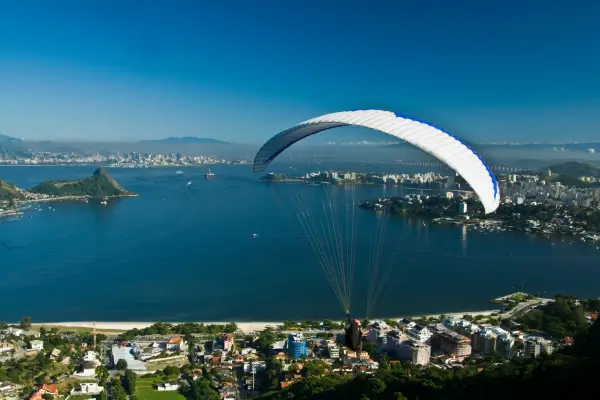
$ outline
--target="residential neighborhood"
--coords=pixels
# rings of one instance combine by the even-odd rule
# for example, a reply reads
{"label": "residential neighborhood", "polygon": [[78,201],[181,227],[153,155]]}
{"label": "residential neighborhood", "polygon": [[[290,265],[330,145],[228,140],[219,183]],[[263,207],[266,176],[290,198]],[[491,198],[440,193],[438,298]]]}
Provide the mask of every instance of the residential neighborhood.
{"label": "residential neighborhood", "polygon": [[[575,333],[586,329],[598,319],[598,301],[558,296],[554,299],[541,299],[522,292],[496,299],[505,306],[501,310],[473,315],[448,315],[363,321],[362,351],[358,353],[345,347],[341,323],[329,321],[290,321],[255,332],[243,332],[233,324],[212,328],[203,324],[187,323],[178,325],[159,323],[144,329],[107,335],[95,331],[79,332],[55,328],[34,330],[26,319],[21,324],[24,328],[4,324],[1,334],[0,398],[37,400],[42,398],[87,399],[92,397],[118,400],[135,391],[137,399],[154,398],[152,393],[169,392],[176,398],[184,399],[194,393],[197,398],[241,399],[266,392],[287,390],[310,376],[337,375],[371,375],[396,363],[428,369],[454,370],[476,365],[479,369],[516,359],[534,359],[573,345]],[[562,324],[547,325],[545,314],[564,312]]]}

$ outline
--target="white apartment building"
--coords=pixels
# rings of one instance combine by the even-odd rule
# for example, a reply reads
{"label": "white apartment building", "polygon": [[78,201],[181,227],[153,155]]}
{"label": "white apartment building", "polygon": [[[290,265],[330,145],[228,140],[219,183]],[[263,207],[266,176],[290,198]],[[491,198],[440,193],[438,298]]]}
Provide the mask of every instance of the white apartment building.
{"label": "white apartment building", "polygon": [[538,357],[543,354],[552,354],[554,350],[554,346],[552,341],[539,337],[535,336],[531,336],[526,339],[524,345],[524,357],[529,358],[533,358]]}

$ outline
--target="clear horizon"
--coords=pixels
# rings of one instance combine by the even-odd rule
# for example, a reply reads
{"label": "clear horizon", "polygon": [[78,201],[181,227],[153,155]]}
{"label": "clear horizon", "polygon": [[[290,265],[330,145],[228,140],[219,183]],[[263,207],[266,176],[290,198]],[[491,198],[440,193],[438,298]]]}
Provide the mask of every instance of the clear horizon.
{"label": "clear horizon", "polygon": [[[162,1],[60,1],[26,0],[3,5],[0,17],[0,53],[0,134],[30,140],[81,141],[133,141],[188,136],[213,138],[238,143],[261,143],[285,128],[315,116],[337,111],[380,108],[432,123],[473,143],[502,142],[591,142],[600,137],[600,79],[600,55],[596,50],[600,35],[596,27],[600,14],[600,4],[591,2],[584,7],[509,1],[496,5],[469,0],[459,6],[443,3],[426,5],[380,1],[345,8],[334,2],[322,4],[313,0],[292,4],[261,0],[255,2],[231,1],[222,3],[183,1],[168,7]],[[374,140],[369,133],[347,130],[335,135],[324,134],[319,140]],[[299,29],[310,17],[311,29]]]}

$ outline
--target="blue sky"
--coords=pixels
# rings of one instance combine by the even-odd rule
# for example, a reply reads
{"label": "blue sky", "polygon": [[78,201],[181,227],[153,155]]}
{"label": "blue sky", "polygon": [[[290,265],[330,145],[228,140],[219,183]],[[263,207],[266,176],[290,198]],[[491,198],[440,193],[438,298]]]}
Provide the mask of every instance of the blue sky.
{"label": "blue sky", "polygon": [[201,1],[109,0],[19,1],[0,3],[0,133],[31,139],[130,140],[192,135],[249,143],[262,142],[287,126],[324,113],[346,110],[372,108],[390,110],[433,123],[471,141],[564,141],[600,139],[600,50],[600,2],[591,0],[543,2],[538,0],[492,2],[470,1],[353,1],[277,0]]}

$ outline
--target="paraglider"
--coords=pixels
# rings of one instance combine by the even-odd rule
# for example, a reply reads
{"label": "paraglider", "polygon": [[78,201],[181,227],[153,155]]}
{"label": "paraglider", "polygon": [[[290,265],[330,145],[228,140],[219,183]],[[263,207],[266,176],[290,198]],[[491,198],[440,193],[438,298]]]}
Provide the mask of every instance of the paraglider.
{"label": "paraglider", "polygon": [[349,313],[348,312],[346,323],[344,328],[345,334],[345,346],[357,352],[357,356],[360,357],[360,353],[362,349],[362,332],[360,323],[357,318],[352,321]]}
{"label": "paraglider", "polygon": [[461,175],[477,194],[487,214],[494,212],[499,207],[500,195],[498,184],[491,170],[475,152],[460,139],[428,124],[397,116],[392,112],[376,110],[362,110],[328,114],[305,121],[283,131],[269,139],[256,154],[253,165],[254,172],[262,171],[280,154],[293,144],[311,135],[333,128],[345,126],[352,126],[369,128],[401,139],[413,145],[438,159]]}
{"label": "paraglider", "polygon": [[[489,167],[474,150],[460,139],[429,124],[398,116],[391,112],[378,110],[360,110],[328,114],[302,122],[275,135],[262,146],[254,158],[253,167],[254,172],[264,171],[278,156],[295,143],[317,133],[334,128],[346,126],[364,127],[399,138],[435,157],[452,169],[464,179],[478,196],[486,214],[492,213],[499,207],[500,193],[497,181]],[[333,290],[344,310],[347,318],[344,329],[346,334],[346,345],[353,350],[360,351],[362,333],[359,320],[351,320],[350,311],[354,273],[354,266],[356,262],[357,214],[355,210],[359,204],[354,200],[344,207],[339,207],[325,188],[326,197],[322,204],[322,210],[304,210],[296,214],[301,226]],[[389,276],[389,267],[381,273],[380,262],[385,231],[385,217],[382,223],[378,224],[376,240],[369,244],[372,253],[369,258],[371,278],[366,281],[369,285],[367,308],[368,315],[381,290],[381,284],[386,281],[382,277]],[[336,214],[340,211],[346,215],[341,218]],[[390,259],[398,252],[396,247]]]}

